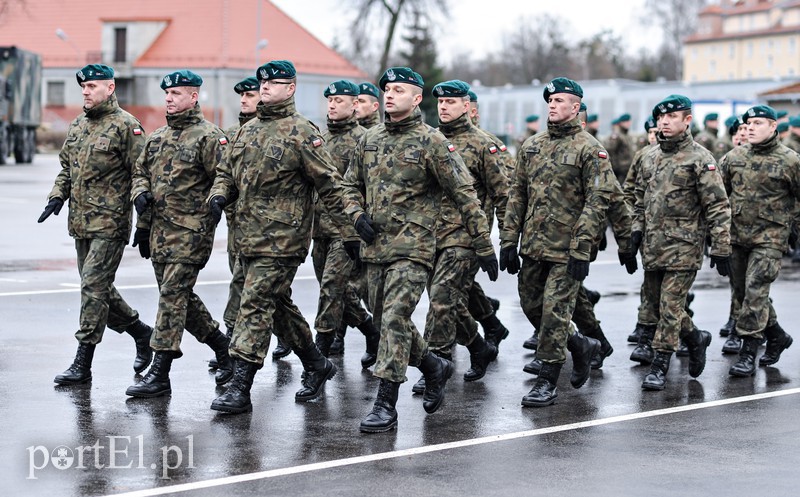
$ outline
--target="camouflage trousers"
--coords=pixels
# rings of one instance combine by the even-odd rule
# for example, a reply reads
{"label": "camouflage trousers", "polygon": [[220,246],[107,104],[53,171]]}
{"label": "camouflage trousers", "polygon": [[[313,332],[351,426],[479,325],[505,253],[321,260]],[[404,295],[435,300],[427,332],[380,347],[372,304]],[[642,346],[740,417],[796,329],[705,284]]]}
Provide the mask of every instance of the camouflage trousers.
{"label": "camouflage trousers", "polygon": [[304,317],[291,298],[291,286],[302,259],[295,257],[288,258],[272,257],[239,257],[245,277],[241,301],[230,347],[230,356],[263,366],[273,332],[295,351],[307,348],[313,341],[310,328]]}
{"label": "camouflage trousers", "polygon": [[315,238],[311,252],[313,265],[316,277],[320,285],[317,315],[313,326],[317,332],[333,334],[344,325],[353,327],[364,323],[370,316],[361,304],[361,300],[357,292],[357,288],[352,282],[358,279],[360,275],[355,263],[347,254],[342,239],[325,239]]}
{"label": "camouflage trousers", "polygon": [[430,303],[426,318],[424,337],[430,350],[443,357],[451,358],[451,349],[453,344],[470,345],[477,335],[477,324],[468,310],[469,298],[469,291],[479,268],[474,249],[459,247],[448,247],[437,252],[433,270],[430,274],[427,287]]}
{"label": "camouflage trousers", "polygon": [[228,260],[229,266],[232,276],[229,286],[229,292],[227,301],[223,316],[223,320],[227,329],[232,329],[234,328],[241,300],[242,289],[244,282],[244,275],[241,264],[235,254],[229,250],[228,255]]}
{"label": "camouflage trousers", "polygon": [[468,294],[469,299],[468,306],[469,313],[476,321],[480,322],[492,316],[495,312],[491,304],[479,283],[477,281],[473,281]]}
{"label": "camouflage trousers", "polygon": [[416,367],[428,351],[428,345],[413,323],[411,317],[426,286],[429,271],[423,264],[407,260],[400,260],[387,264],[365,263],[370,295],[369,299],[373,306],[373,317],[375,326],[381,332],[374,375],[393,382],[407,382],[406,372],[409,365]]}
{"label": "camouflage trousers", "polygon": [[686,311],[686,301],[688,293],[696,277],[696,271],[647,270],[645,274],[644,284],[648,293],[648,299],[653,298],[653,302],[658,302],[658,318],[656,330],[652,345],[654,350],[664,352],[674,352],[678,349],[680,337],[692,331],[694,326],[690,317]]}
{"label": "camouflage trousers", "polygon": [[566,263],[535,260],[524,256],[518,279],[518,291],[523,312],[539,334],[539,342],[536,356],[546,363],[563,364],[566,360],[566,351],[567,341],[571,333],[571,323],[577,296],[581,283],[570,276],[566,271]]}
{"label": "camouflage trousers", "polygon": [[100,344],[106,326],[120,334],[139,319],[139,314],[128,305],[114,286],[115,274],[121,261],[126,241],[96,238],[92,239],[75,239],[77,258],[77,265],[81,280],[81,302],[79,324],[79,329],[74,335],[80,343],[93,344]]}
{"label": "camouflage trousers", "polygon": [[736,320],[740,310],[740,302],[736,299],[735,294],[735,280],[733,276],[729,277],[729,284],[731,292],[731,299],[729,311],[729,318]]}
{"label": "camouflage trousers", "polygon": [[644,280],[640,289],[640,305],[638,309],[638,318],[637,322],[644,325],[656,326],[658,322],[659,311],[658,310],[659,297],[657,291],[654,295],[650,293],[658,290],[654,287],[650,288]]}
{"label": "camouflage trousers", "polygon": [[589,301],[586,289],[583,284],[580,284],[572,317],[572,320],[576,325],[579,331],[586,332],[590,332],[596,330],[600,327],[600,322],[596,317],[594,310],[594,305]]}
{"label": "camouflage trousers", "polygon": [[767,248],[749,248],[733,245],[731,258],[732,266],[731,278],[734,298],[740,305],[736,327],[737,334],[763,339],[763,330],[777,322],[776,312],[769,299],[770,284],[775,281],[780,271],[782,254],[778,250]]}
{"label": "camouflage trousers", "polygon": [[151,347],[156,351],[169,351],[178,352],[178,357],[182,354],[180,347],[184,329],[196,338],[199,342],[204,343],[219,327],[219,323],[215,321],[199,296],[194,293],[193,289],[202,266],[197,264],[175,263],[152,263],[160,293],[155,327],[151,340]]}

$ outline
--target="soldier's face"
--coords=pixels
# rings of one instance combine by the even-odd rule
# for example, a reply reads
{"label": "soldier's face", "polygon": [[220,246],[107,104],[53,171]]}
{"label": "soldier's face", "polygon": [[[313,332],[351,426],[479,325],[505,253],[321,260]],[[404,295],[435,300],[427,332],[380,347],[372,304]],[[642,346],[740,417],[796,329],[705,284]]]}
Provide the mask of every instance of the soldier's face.
{"label": "soldier's face", "polygon": [[242,113],[246,114],[250,114],[255,113],[257,109],[257,105],[260,100],[260,93],[254,90],[243,92],[240,97],[240,109]]}
{"label": "soldier's face", "polygon": [[260,80],[260,92],[261,102],[268,106],[277,104],[286,100],[294,94],[296,87],[294,81],[282,80]]}
{"label": "soldier's face", "polygon": [[80,84],[82,91],[84,108],[90,109],[106,101],[114,91],[115,84],[114,84],[113,80],[99,80],[97,81],[88,81]]}
{"label": "soldier's face", "polygon": [[692,118],[691,114],[684,115],[683,111],[676,111],[659,115],[657,119],[657,126],[664,136],[668,138],[678,136],[685,132],[687,128],[691,125]]}
{"label": "soldier's face", "polygon": [[548,121],[554,124],[562,124],[577,116],[580,106],[579,100],[571,95],[566,93],[558,93],[550,95],[548,102]]}
{"label": "soldier's face", "polygon": [[652,145],[656,143],[657,141],[657,128],[652,128],[648,130],[648,142]]}
{"label": "soldier's face", "polygon": [[620,128],[625,129],[623,130],[627,131],[630,129],[631,121],[620,121],[618,124]]}
{"label": "soldier's face", "polygon": [[777,128],[777,121],[759,117],[749,118],[746,124],[748,142],[751,144],[760,144],[772,137],[775,133]]}
{"label": "soldier's face", "polygon": [[464,115],[469,109],[469,101],[470,100],[458,97],[442,97],[438,99],[437,107],[439,119],[441,123],[448,123]]}
{"label": "soldier's face", "polygon": [[174,87],[165,89],[165,98],[167,114],[176,114],[193,108],[198,99],[198,93],[194,87]]}
{"label": "soldier's face", "polygon": [[341,121],[349,118],[354,113],[356,104],[356,97],[345,95],[340,95],[334,96],[332,95],[327,98],[328,103],[327,108],[327,117],[333,121]]}
{"label": "soldier's face", "polygon": [[421,90],[413,85],[402,83],[387,83],[384,89],[384,108],[392,121],[399,121],[411,115],[414,109],[418,106],[422,99]]}
{"label": "soldier's face", "polygon": [[734,142],[737,146],[749,143],[748,142],[748,135],[747,126],[743,125],[738,126],[737,132],[734,138]]}
{"label": "soldier's face", "polygon": [[367,117],[378,110],[379,106],[379,102],[374,97],[367,95],[359,95],[356,101],[356,116],[359,120]]}

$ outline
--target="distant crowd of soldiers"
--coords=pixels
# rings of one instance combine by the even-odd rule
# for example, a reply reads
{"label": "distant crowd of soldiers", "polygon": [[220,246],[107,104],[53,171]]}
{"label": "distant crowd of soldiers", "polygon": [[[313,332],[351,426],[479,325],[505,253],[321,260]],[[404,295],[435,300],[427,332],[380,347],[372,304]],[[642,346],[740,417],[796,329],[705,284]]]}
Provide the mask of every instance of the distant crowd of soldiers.
{"label": "distant crowd of soldiers", "polygon": [[[778,114],[770,107],[759,105],[725,121],[727,136],[718,137],[717,114],[705,115],[703,132],[693,138],[692,102],[683,95],[669,95],[655,105],[639,140],[630,135],[630,115],[615,118],[613,134],[601,143],[597,138],[598,116],[587,113],[580,84],[565,77],[554,78],[542,90],[549,114],[540,132],[538,115],[527,118],[529,131],[513,157],[498,138],[479,127],[478,97],[463,80],[440,82],[429,92],[438,102],[439,128],[425,125],[419,107],[425,87],[422,77],[409,67],[389,67],[377,83],[333,80],[321,96],[328,101],[325,133],[295,109],[296,71],[292,62],[275,59],[232,88],[241,100],[239,123],[226,131],[205,120],[197,99],[203,78],[187,69],[168,73],[159,83],[165,94],[167,124],[147,135],[138,120],[117,105],[113,68],[92,63],[76,73],[84,99],[84,111],[71,125],[59,157],[62,166],[39,223],[69,203],[69,234],[74,238],[81,281],[81,306],[77,353],[71,366],[54,380],[60,386],[90,382],[92,359],[106,327],[132,336],[136,345],[135,372],[148,372],[125,393],[146,398],[171,394],[169,374],[185,329],[214,352],[215,382],[227,388],[210,405],[216,411],[238,414],[252,409],[250,392],[274,334],[279,340],[273,358],[295,353],[305,368],[296,398],[301,403],[318,398],[338,368],[328,357],[343,353],[346,328],[357,327],[366,338],[361,367],[372,367],[380,381],[373,408],[360,423],[362,433],[384,432],[397,427],[396,401],[410,365],[423,373],[412,388],[429,414],[439,409],[454,370],[453,349],[460,344],[469,350],[470,366],[462,378],[469,383],[483,378],[509,331],[495,315],[501,302],[487,296],[475,278],[480,269],[494,282],[501,270],[517,275],[520,304],[535,333],[523,344],[537,355],[523,370],[538,377],[522,401],[523,406],[542,407],[556,402],[558,377],[568,351],[572,358],[571,386],[580,388],[614,351],[593,311],[600,295],[582,286],[610,228],[616,240],[620,265],[631,275],[643,264],[644,276],[631,360],[650,366],[641,386],[646,390],[664,390],[672,354],[688,356],[691,377],[702,374],[711,335],[692,324],[689,292],[706,254],[720,275],[730,278],[732,300],[723,351],[740,354],[729,375],[754,375],[758,346],[766,342],[760,365],[774,365],[793,340],[779,325],[768,294],[789,244],[795,244],[800,175],[800,117],[789,121],[792,135],[782,142]],[[152,263],[159,292],[155,327],[143,323],[114,287],[115,273],[133,231],[133,246]],[[194,289],[200,271],[210,259],[216,225],[225,215],[228,228],[228,263],[232,276],[222,330]],[[312,262],[320,288],[314,332],[292,300],[291,285],[313,242]],[[430,301],[423,334],[410,318],[425,290]],[[500,232],[499,261],[489,233],[496,217]]]}

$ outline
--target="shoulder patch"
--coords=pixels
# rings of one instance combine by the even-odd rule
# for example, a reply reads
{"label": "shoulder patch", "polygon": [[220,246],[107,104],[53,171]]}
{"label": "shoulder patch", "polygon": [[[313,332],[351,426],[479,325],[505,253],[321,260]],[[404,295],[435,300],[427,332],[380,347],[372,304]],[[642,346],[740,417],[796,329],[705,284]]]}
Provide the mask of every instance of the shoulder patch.
{"label": "shoulder patch", "polygon": [[503,144],[500,145],[500,149],[503,153],[504,152],[507,150],[507,147]]}
{"label": "shoulder patch", "polygon": [[707,170],[712,171],[716,170],[716,165],[712,163],[707,163],[706,166]]}
{"label": "shoulder patch", "polygon": [[455,152],[455,148],[453,144],[448,142],[447,144],[447,148],[450,153]]}
{"label": "shoulder patch", "polygon": [[498,150],[496,146],[493,145],[488,148],[490,154],[493,154],[497,153]]}
{"label": "shoulder patch", "polygon": [[133,134],[137,136],[142,134],[142,129],[137,127],[138,128],[134,128],[132,132],[133,132]]}
{"label": "shoulder patch", "polygon": [[599,157],[602,159],[607,159],[608,157],[608,155],[606,151],[604,150],[599,150],[597,153],[598,157]]}
{"label": "shoulder patch", "polygon": [[323,142],[321,138],[318,137],[312,140],[312,144],[315,148],[321,146]]}
{"label": "shoulder patch", "polygon": [[226,145],[228,142],[227,138],[223,136],[224,137],[220,137],[218,140],[221,145]]}

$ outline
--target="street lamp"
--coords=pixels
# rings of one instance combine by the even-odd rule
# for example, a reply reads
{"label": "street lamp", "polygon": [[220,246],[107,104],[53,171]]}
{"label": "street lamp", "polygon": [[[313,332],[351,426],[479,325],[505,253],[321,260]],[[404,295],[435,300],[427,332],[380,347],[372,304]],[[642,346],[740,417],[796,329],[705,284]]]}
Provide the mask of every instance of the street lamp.
{"label": "street lamp", "polygon": [[81,51],[61,28],[57,28],[55,31],[56,36],[60,39],[68,44],[75,50],[79,65],[81,63],[82,55]]}
{"label": "street lamp", "polygon": [[260,39],[257,43],[255,49],[255,58],[256,66],[260,66],[260,51],[264,49],[268,46],[268,42],[269,43],[267,39]]}

